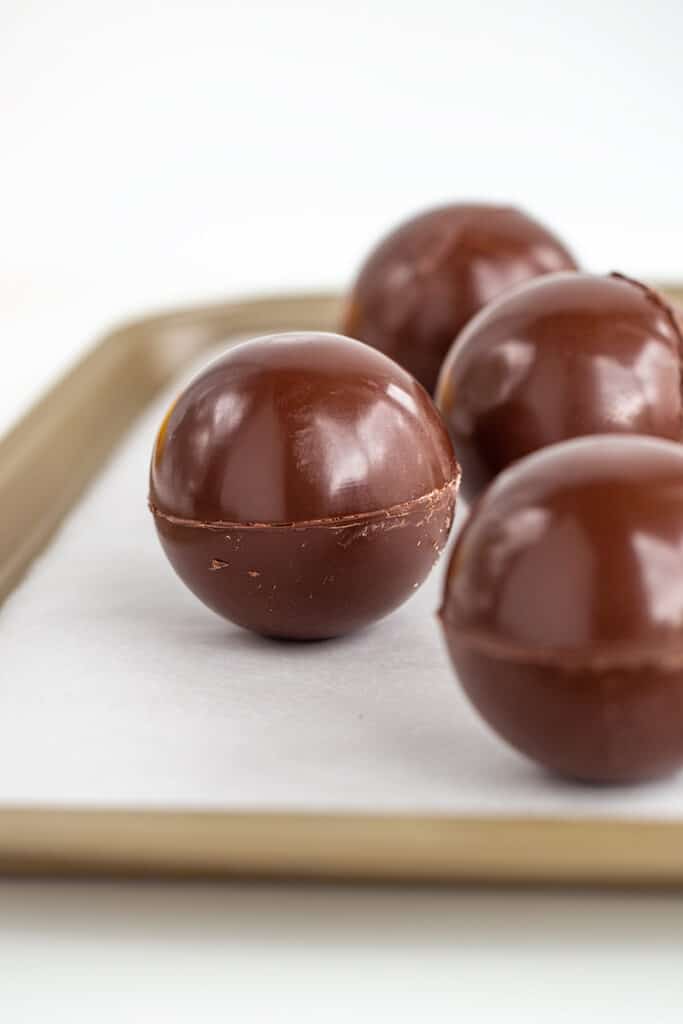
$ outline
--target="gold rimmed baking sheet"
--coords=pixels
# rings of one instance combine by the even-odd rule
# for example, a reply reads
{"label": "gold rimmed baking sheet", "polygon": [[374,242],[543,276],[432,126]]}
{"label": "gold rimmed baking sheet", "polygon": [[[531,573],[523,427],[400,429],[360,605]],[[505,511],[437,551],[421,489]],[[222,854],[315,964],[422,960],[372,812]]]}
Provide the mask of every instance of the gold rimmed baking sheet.
{"label": "gold rimmed baking sheet", "polygon": [[[0,805],[0,870],[15,872],[350,878],[450,881],[630,884],[680,884],[683,880],[683,805],[680,820],[594,815],[468,813],[457,815],[412,812],[350,812],[310,810],[175,807],[24,804],[19,800]],[[8,596],[78,503],[79,497],[139,414],[203,352],[233,337],[285,329],[333,329],[338,318],[339,297],[330,294],[274,297],[202,307],[153,316],[125,325],[108,334],[50,391],[0,443],[0,599]],[[669,288],[671,296],[681,301],[683,288]]]}

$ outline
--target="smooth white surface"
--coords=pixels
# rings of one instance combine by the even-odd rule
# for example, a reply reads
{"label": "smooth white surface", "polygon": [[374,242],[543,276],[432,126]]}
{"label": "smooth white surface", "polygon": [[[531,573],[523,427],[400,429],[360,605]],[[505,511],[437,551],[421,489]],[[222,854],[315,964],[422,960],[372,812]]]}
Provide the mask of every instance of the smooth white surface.
{"label": "smooth white surface", "polygon": [[[280,644],[255,636],[208,612],[173,574],[161,551],[146,504],[148,463],[156,431],[178,383],[141,420],[54,541],[0,611],[0,637],[5,671],[0,696],[0,803],[66,804],[337,811],[550,815],[590,814],[683,819],[683,776],[641,787],[595,788],[566,784],[544,773],[491,736],[456,686],[436,619],[445,559],[410,601],[382,622],[351,636],[316,644]],[[258,566],[267,587],[269,567]]]}
{"label": "smooth white surface", "polygon": [[641,4],[579,0],[549,7],[538,0],[479,3],[462,0],[397,0],[281,2],[277,0],[178,0],[161,5],[151,1],[0,0],[0,341],[4,363],[0,379],[0,432],[48,380],[112,320],[150,307],[252,290],[343,284],[380,233],[414,210],[444,200],[466,197],[512,201],[528,208],[563,235],[590,268],[683,278],[683,219],[681,103],[683,99],[683,4],[667,0]]}
{"label": "smooth white surface", "polygon": [[683,931],[680,900],[673,895],[558,893],[315,887],[111,885],[0,883],[0,1005],[9,1010],[2,1018],[15,1024],[49,1021],[53,1024],[175,1024],[181,1022],[285,1022],[295,1024],[425,1022],[432,1024],[489,1021],[499,1024],[570,1024],[613,1021],[655,1024],[680,1024],[683,984],[680,962]]}
{"label": "smooth white surface", "polygon": [[[0,432],[93,337],[118,317],[156,306],[255,289],[342,283],[379,232],[412,209],[457,196],[509,199],[526,206],[564,234],[591,268],[683,277],[683,136],[681,132],[683,5],[667,0],[644,4],[575,0],[570,4],[389,0],[295,3],[123,0],[0,0]],[[10,884],[0,886],[0,1015],[4,1021],[260,1021],[395,1020],[680,1022],[683,919],[679,898],[400,891]]]}

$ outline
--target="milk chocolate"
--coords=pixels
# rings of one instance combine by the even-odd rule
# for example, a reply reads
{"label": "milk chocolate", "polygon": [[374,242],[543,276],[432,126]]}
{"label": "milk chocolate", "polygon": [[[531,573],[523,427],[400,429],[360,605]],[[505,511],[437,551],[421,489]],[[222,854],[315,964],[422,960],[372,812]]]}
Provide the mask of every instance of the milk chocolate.
{"label": "milk chocolate", "polygon": [[666,775],[683,764],[683,447],[677,443],[644,437],[611,435],[568,441],[529,456],[503,472],[477,502],[454,547],[446,579],[441,618],[451,659],[467,695],[489,725],[513,747],[561,775],[592,782],[631,782]]}
{"label": "milk chocolate", "polygon": [[602,433],[639,433],[680,441],[683,430],[683,408],[680,383],[682,338],[679,324],[664,299],[645,285],[620,275],[603,276],[581,273],[562,273],[524,284],[491,303],[466,326],[451,350],[439,377],[436,400],[451,434],[463,472],[465,493],[472,499],[499,472],[515,460],[542,447],[578,436]]}
{"label": "milk chocolate", "polygon": [[405,366],[432,394],[442,362],[455,338],[467,321],[492,299],[510,287],[540,274],[576,268],[575,260],[563,243],[543,225],[515,208],[479,203],[458,203],[427,211],[400,225],[379,243],[364,262],[351,291],[343,319],[343,332],[374,346]]}
{"label": "milk chocolate", "polygon": [[150,504],[163,548],[179,576],[206,605],[235,623],[269,636],[307,639],[332,637],[363,626],[393,610],[412,594],[428,575],[446,540],[452,522],[459,471],[446,430],[427,393],[406,371],[372,348],[339,335],[303,332],[259,338],[237,346],[201,373],[172,405],[159,431],[152,458]]}

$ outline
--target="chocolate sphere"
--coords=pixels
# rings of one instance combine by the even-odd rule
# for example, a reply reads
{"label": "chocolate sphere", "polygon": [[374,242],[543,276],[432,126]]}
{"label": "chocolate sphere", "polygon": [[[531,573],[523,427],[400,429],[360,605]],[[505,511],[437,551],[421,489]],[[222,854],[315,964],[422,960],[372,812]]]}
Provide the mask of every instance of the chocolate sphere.
{"label": "chocolate sphere", "polygon": [[643,285],[619,275],[603,276],[565,272],[522,285],[493,302],[467,325],[455,343],[440,373],[436,399],[450,432],[463,472],[465,493],[472,498],[500,471],[517,459],[547,445],[582,435],[605,433],[639,433],[681,440],[683,417],[680,382],[682,341],[678,323],[663,298]]}
{"label": "chocolate sphere", "polygon": [[343,321],[343,332],[378,348],[405,367],[432,393],[443,361],[456,335],[473,315],[496,296],[513,285],[545,273],[575,268],[574,259],[561,242],[541,224],[514,208],[460,203],[428,211],[406,222],[387,236],[367,258],[352,288]]}
{"label": "chocolate sphere", "polygon": [[150,505],[164,550],[179,576],[207,606],[241,626],[272,637],[327,638],[361,627],[398,607],[426,578],[445,542],[452,520],[459,472],[448,435],[430,398],[413,378],[385,356],[356,341],[332,334],[294,333],[255,339],[237,346],[201,373],[172,405],[158,433],[151,464]]}
{"label": "chocolate sphere", "polygon": [[446,579],[441,619],[453,665],[469,698],[491,727],[515,748],[556,772],[585,781],[630,782],[665,775],[683,764],[683,446],[647,437],[608,435],[565,442],[529,456],[502,473],[477,502],[454,547]]}

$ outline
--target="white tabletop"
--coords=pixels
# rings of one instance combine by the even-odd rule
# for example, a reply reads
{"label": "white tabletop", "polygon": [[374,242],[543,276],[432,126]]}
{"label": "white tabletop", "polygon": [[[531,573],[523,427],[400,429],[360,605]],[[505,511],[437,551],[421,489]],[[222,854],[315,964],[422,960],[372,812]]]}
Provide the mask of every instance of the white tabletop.
{"label": "white tabletop", "polygon": [[581,1021],[679,1023],[683,998],[683,977],[680,970],[683,927],[680,902],[670,895],[640,895],[457,890],[256,885],[100,884],[22,882],[0,884],[0,1004],[4,1020],[13,1022],[164,1024],[190,1021],[299,1022],[439,1022],[466,1021],[571,1024]]}
{"label": "white tabletop", "polygon": [[[452,197],[489,198],[520,203],[555,227],[591,268],[683,279],[683,134],[681,130],[683,6],[664,0],[638,5],[577,0],[552,14],[541,0],[489,5],[454,0],[291,3],[175,3],[0,0],[0,431],[112,321],[152,307],[252,291],[343,284],[377,233],[408,212]],[[681,1021],[683,904],[672,894],[547,893],[242,885],[105,884],[7,881],[0,884],[0,1016],[4,1022],[225,1020],[332,1020]]]}

